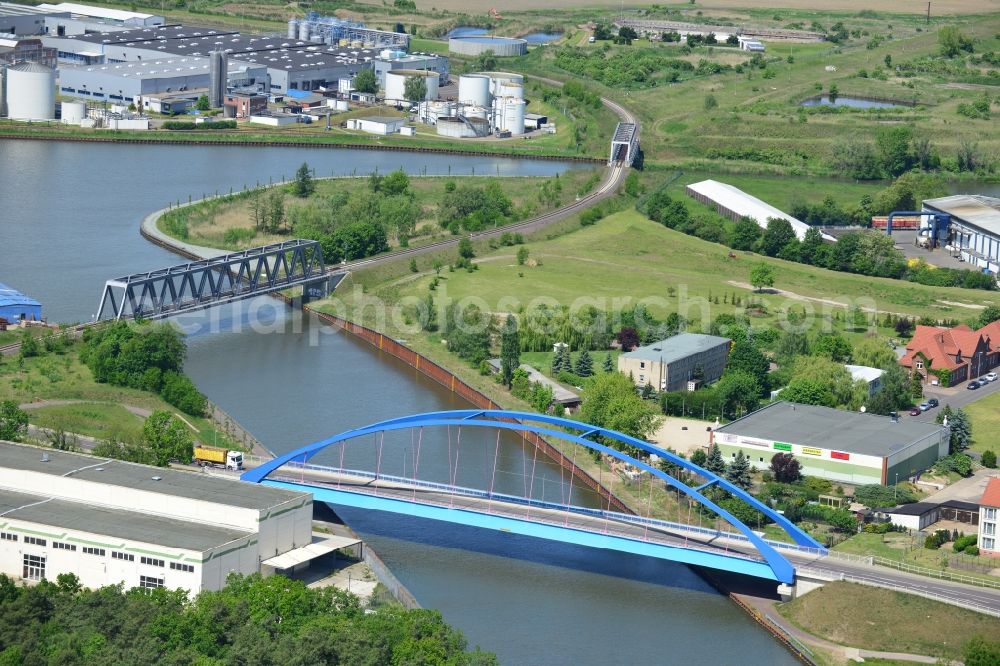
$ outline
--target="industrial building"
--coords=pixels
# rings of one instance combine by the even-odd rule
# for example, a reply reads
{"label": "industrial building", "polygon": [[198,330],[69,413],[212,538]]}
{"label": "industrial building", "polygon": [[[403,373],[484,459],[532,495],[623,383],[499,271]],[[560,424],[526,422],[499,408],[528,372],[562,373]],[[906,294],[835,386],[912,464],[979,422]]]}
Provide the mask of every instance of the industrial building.
{"label": "industrial building", "polygon": [[39,9],[53,13],[66,14],[72,17],[101,21],[109,24],[132,27],[147,27],[165,24],[165,18],[159,15],[72,3],[60,3],[56,4],[38,4]]}
{"label": "industrial building", "polygon": [[[1000,272],[1000,198],[977,195],[955,195],[925,200],[921,210],[950,216],[944,241],[947,247],[958,253],[961,258],[972,266],[988,270],[995,274]],[[927,215],[921,225],[921,235],[929,233],[933,218]]]}
{"label": "industrial building", "polygon": [[449,80],[450,66],[448,57],[431,54],[407,54],[401,51],[387,50],[380,51],[379,56],[372,60],[372,65],[381,88],[386,89],[386,74],[391,71],[398,70],[423,70],[437,72],[439,85],[446,85]]}
{"label": "industrial building", "polygon": [[4,2],[0,2],[0,34],[25,36],[40,35],[45,33],[45,18],[56,15],[68,18],[69,12],[54,14],[50,11],[39,7]]}
{"label": "industrial building", "polygon": [[257,115],[261,115],[267,112],[267,97],[263,95],[244,93],[229,93],[224,96],[223,105],[225,112],[225,117],[242,119]]}
{"label": "industrial building", "polygon": [[[766,229],[768,220],[774,218],[788,220],[799,241],[803,239],[810,226],[757,198],[733,186],[713,180],[705,180],[687,186],[686,191],[692,198],[715,209],[719,214],[735,222],[744,216],[754,219],[761,228]],[[834,237],[824,233],[822,236],[825,241],[835,242]]]}
{"label": "industrial building", "polygon": [[[63,67],[60,71],[60,91],[61,95],[94,100],[129,103],[140,102],[153,95],[186,93],[190,96],[194,91],[208,95],[211,89],[211,62],[208,58],[188,57],[175,57],[132,62],[76,67]],[[267,71],[265,67],[239,62],[229,62],[230,88],[235,80],[242,84],[240,88],[262,91],[266,89]]]}
{"label": "industrial building", "polygon": [[491,50],[496,57],[510,57],[523,55],[527,54],[527,43],[526,39],[490,36],[468,36],[464,37],[449,37],[449,52],[470,56],[480,55]]}
{"label": "industrial building", "polygon": [[36,300],[12,288],[0,283],[0,318],[4,319],[9,324],[15,324],[22,321],[40,321],[42,317],[41,304]]}
{"label": "industrial building", "polygon": [[725,459],[733,459],[740,450],[758,467],[766,466],[777,452],[792,453],[800,464],[802,474],[853,484],[894,484],[912,477],[929,468],[940,458],[949,454],[949,427],[927,422],[777,401],[717,429],[711,434],[711,441],[718,445]]}
{"label": "industrial building", "polygon": [[399,132],[406,122],[405,118],[397,117],[374,116],[349,119],[347,122],[348,129],[360,130],[365,132],[384,136]]}
{"label": "industrial building", "polygon": [[57,65],[57,54],[55,49],[44,46],[41,40],[37,38],[11,39],[0,38],[0,65],[12,65],[21,62],[35,62],[54,69]]}
{"label": "industrial building", "polygon": [[518,135],[525,133],[526,103],[524,96],[524,79],[522,74],[504,72],[479,72],[460,75],[457,102],[430,102],[419,106],[417,110],[418,119],[427,124],[436,125],[439,135],[459,138],[483,137],[491,133]]}
{"label": "industrial building", "polygon": [[229,574],[271,573],[298,566],[319,555],[354,544],[353,540],[313,536],[311,495],[195,472],[141,465],[80,454],[0,442],[0,572],[26,580],[54,579],[61,573],[74,573],[87,588],[123,583],[125,587],[185,589],[191,593],[222,588]]}
{"label": "industrial building", "polygon": [[693,390],[697,384],[717,381],[725,371],[731,342],[728,338],[702,334],[680,333],[669,338],[620,354],[618,358],[618,371],[631,377],[638,387],[650,385],[657,391],[672,391]]}

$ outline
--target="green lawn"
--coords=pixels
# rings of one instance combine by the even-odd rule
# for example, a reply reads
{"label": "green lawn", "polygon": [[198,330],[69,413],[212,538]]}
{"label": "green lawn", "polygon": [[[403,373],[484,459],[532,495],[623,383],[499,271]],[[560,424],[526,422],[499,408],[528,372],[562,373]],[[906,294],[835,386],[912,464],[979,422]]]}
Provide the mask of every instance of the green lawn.
{"label": "green lawn", "polygon": [[1000,454],[1000,393],[994,393],[963,407],[971,419],[973,443],[971,449],[981,453],[986,450],[991,450],[995,453]]}
{"label": "green lawn", "polygon": [[[89,368],[80,361],[78,355],[81,343],[75,342],[63,353],[52,352],[22,360],[17,357],[0,357],[0,400],[12,400],[20,404],[51,400],[67,400],[82,401],[88,404],[58,405],[29,410],[30,423],[47,427],[59,427],[66,431],[102,438],[111,433],[134,434],[141,429],[142,420],[124,409],[123,404],[150,410],[166,410],[177,414],[177,410],[154,393],[96,382]],[[214,443],[231,448],[236,447],[222,431],[217,431],[209,419],[187,415],[181,416],[193,426],[193,435],[205,443]]]}
{"label": "green lawn", "polygon": [[[1000,568],[994,558],[971,556],[954,552],[949,544],[939,549],[925,549],[921,540],[904,533],[890,533],[883,535],[861,533],[853,536],[834,546],[834,550],[855,554],[875,556],[930,569],[945,571],[955,574],[997,581],[1000,576],[993,576],[989,572],[995,568]],[[970,528],[970,534],[975,532]]]}
{"label": "green lawn", "polygon": [[973,636],[980,635],[991,639],[995,637],[1000,624],[996,618],[913,595],[843,582],[833,582],[777,607],[781,615],[800,628],[816,636],[844,645],[872,650],[912,653],[947,659],[959,659],[962,655],[962,648]]}
{"label": "green lawn", "polygon": [[[943,301],[974,304],[1000,303],[999,293],[951,288],[936,288],[906,282],[848,274],[741,252],[736,259],[728,258],[729,249],[660,226],[631,209],[608,217],[596,225],[549,240],[528,243],[530,265],[517,266],[512,248],[500,248],[480,257],[479,271],[442,272],[436,298],[460,299],[473,296],[484,300],[490,310],[502,312],[518,311],[542,300],[571,307],[594,305],[599,308],[630,307],[643,298],[652,312],[660,317],[674,310],[693,321],[740,310],[750,297],[766,305],[768,313],[756,323],[773,323],[783,310],[809,308],[819,315],[834,316],[850,304],[918,316],[965,318],[976,310],[951,306]],[[809,300],[790,299],[784,295],[754,294],[747,285],[750,267],[761,260],[774,266],[777,276],[775,286]],[[427,295],[431,275],[392,286],[392,296]],[[727,301],[734,295],[741,298],[741,306],[735,307]]]}

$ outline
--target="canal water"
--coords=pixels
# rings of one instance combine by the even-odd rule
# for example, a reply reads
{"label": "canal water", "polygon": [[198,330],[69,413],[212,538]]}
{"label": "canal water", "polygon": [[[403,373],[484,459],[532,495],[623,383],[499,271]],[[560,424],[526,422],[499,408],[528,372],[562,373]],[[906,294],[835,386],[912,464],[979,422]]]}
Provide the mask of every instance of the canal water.
{"label": "canal water", "polygon": [[[345,514],[425,607],[440,609],[446,620],[464,631],[472,644],[497,653],[504,664],[545,664],[638,663],[791,664],[795,661],[752,621],[687,568],[679,565],[355,510]],[[39,298],[52,321],[87,320],[95,310],[106,278],[178,263],[178,258],[140,238],[137,225],[145,214],[170,202],[291,175],[306,160],[322,175],[404,168],[413,173],[499,172],[503,175],[549,175],[574,166],[566,163],[349,150],[90,144],[0,141],[0,280]],[[416,412],[469,407],[404,364],[264,298],[230,310],[213,310],[180,322],[189,333],[188,371],[200,388],[276,452],[283,452],[352,427]],[[496,489],[520,493],[526,461],[519,441],[503,440]],[[482,435],[464,438],[462,455],[472,476],[460,476],[458,482],[483,487],[487,480],[473,474],[491,460],[493,438]],[[412,474],[413,457],[405,461],[409,435],[386,445],[398,473]],[[546,500],[559,498],[559,470],[539,464],[538,475],[547,479]],[[426,440],[421,465],[432,459],[433,447],[446,445],[442,434]],[[575,488],[573,502],[593,505],[594,498]],[[360,446],[358,456],[370,455],[372,447]]]}

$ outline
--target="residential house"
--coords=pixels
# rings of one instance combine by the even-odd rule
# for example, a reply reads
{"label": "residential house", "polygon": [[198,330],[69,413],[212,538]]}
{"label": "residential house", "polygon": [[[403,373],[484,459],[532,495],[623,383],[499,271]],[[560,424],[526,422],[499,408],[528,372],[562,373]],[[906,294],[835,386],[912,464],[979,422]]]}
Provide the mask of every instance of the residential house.
{"label": "residential house", "polygon": [[1000,477],[990,478],[979,504],[979,524],[978,545],[981,555],[996,557],[1000,556],[1000,547],[997,543],[998,536],[997,529],[999,520],[998,515],[1000,511]]}
{"label": "residential house", "polygon": [[972,378],[978,377],[995,367],[1000,359],[1000,324],[994,323],[975,331],[963,324],[952,328],[917,326],[912,338],[906,347],[906,353],[899,359],[899,363],[908,370],[911,376],[915,373],[921,377],[926,384],[936,379],[943,385],[952,386]]}

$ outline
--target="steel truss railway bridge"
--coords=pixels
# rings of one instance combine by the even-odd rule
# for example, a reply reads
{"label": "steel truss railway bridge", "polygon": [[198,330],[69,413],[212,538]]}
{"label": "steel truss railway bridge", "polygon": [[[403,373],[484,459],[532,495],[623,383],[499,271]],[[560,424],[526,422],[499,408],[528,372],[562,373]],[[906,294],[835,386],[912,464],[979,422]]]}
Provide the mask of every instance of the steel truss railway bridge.
{"label": "steel truss railway bridge", "polygon": [[[822,555],[827,549],[780,514],[729,481],[677,455],[621,433],[554,416],[497,410],[461,410],[420,414],[386,421],[351,430],[300,448],[242,474],[242,480],[310,492],[318,502],[381,511],[601,549],[618,551],[743,574],[791,585],[795,583],[796,569],[778,549],[785,548]],[[500,448],[500,436],[503,431],[534,434],[573,443],[646,473],[639,490],[652,496],[654,478],[686,497],[692,506],[699,505],[730,525],[733,531],[722,532],[698,526],[652,519],[647,506],[646,515],[611,512],[610,499],[599,509],[575,506],[572,502],[573,483],[557,503],[538,498],[534,474],[537,450],[522,495],[494,492]],[[457,486],[462,429],[496,430],[496,449],[484,478],[490,479],[486,489]],[[794,543],[782,545],[766,540],[718,504],[709,488],[718,488],[763,514],[785,531]],[[448,483],[432,482],[420,478],[420,447],[425,429],[448,428]],[[388,475],[382,472],[388,461],[383,457],[385,432],[409,431],[416,448],[410,451],[413,475]],[[344,468],[345,448],[349,446],[375,446],[376,462],[374,471]],[[644,460],[650,453],[703,480],[692,486]],[[328,449],[341,460],[339,467],[310,464],[314,455]],[[616,445],[640,452],[638,457],[620,451]],[[458,433],[454,448],[451,433]]]}
{"label": "steel truss railway bridge", "polygon": [[323,298],[344,274],[329,274],[324,265],[322,249],[317,241],[294,239],[148,272],[129,275],[106,281],[95,320],[133,318],[158,319],[301,286],[306,299]]}

